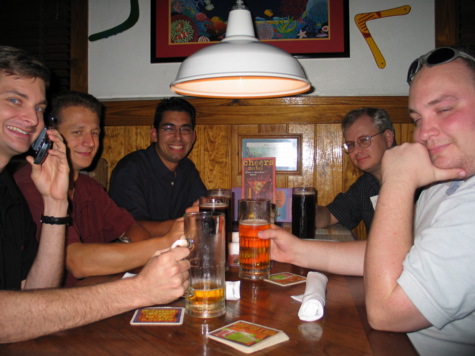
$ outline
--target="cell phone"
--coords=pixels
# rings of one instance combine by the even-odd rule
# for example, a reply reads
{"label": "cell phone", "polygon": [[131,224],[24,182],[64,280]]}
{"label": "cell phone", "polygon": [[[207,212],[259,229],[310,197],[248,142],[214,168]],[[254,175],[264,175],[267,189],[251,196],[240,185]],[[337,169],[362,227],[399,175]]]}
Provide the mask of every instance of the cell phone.
{"label": "cell phone", "polygon": [[54,118],[50,118],[48,124],[48,128],[46,126],[43,129],[37,139],[33,142],[32,146],[31,146],[34,152],[34,164],[42,164],[46,158],[48,154],[49,149],[52,147],[52,143],[48,137],[47,132],[46,134],[47,129],[54,126]]}

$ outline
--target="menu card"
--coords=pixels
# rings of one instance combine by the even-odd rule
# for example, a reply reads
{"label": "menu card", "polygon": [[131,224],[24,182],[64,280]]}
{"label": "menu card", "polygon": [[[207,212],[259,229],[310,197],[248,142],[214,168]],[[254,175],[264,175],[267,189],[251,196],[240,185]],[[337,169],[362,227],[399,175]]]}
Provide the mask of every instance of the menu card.
{"label": "menu card", "polygon": [[276,157],[268,157],[266,158],[243,158],[242,165],[242,199],[267,199],[271,201],[271,203],[275,203]]}

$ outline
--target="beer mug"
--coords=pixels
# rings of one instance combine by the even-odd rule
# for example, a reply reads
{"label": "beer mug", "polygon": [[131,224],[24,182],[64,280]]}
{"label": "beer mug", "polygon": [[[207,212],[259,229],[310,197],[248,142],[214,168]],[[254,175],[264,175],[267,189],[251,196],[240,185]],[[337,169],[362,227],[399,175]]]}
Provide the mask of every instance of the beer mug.
{"label": "beer mug", "polygon": [[271,204],[270,200],[259,199],[255,200],[251,199],[243,199],[239,201],[239,277],[244,279],[259,280],[268,278],[270,274],[270,240],[263,240],[258,237],[258,231],[270,229],[271,219]]}
{"label": "beer mug", "polygon": [[315,188],[311,187],[296,187],[292,189],[292,234],[298,237],[303,238],[311,239],[315,238],[315,221],[317,198],[317,192]]}
{"label": "beer mug", "polygon": [[210,318],[219,316],[225,314],[225,215],[222,213],[210,212],[193,212],[184,215],[184,223],[185,237],[189,241],[191,248],[189,259],[191,267],[189,271],[190,285],[187,293],[185,297],[185,309],[187,314],[194,317],[203,318]]}
{"label": "beer mug", "polygon": [[229,197],[223,196],[208,196],[204,197],[199,197],[199,211],[206,211],[221,212],[225,214],[225,228],[226,234],[224,235],[225,241],[226,267],[227,271],[229,268],[229,257],[228,245],[232,239],[232,231],[231,202]]}

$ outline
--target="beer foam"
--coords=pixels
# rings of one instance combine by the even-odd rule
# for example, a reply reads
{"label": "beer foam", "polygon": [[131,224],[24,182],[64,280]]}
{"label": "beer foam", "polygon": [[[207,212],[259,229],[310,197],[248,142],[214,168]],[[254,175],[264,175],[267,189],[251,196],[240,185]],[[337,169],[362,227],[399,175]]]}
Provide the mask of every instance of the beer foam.
{"label": "beer foam", "polygon": [[225,203],[204,203],[199,205],[201,206],[199,207],[208,208],[225,208],[229,206]]}
{"label": "beer foam", "polygon": [[244,220],[240,220],[239,223],[239,224],[244,225],[251,225],[256,226],[265,225],[269,225],[270,223],[269,221],[262,219],[248,219]]}

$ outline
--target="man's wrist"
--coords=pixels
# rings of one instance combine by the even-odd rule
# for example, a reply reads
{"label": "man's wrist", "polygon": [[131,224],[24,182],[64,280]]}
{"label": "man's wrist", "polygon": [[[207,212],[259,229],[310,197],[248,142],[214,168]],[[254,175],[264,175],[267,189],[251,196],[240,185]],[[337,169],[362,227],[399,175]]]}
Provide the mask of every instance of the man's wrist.
{"label": "man's wrist", "polygon": [[57,225],[71,225],[71,217],[67,216],[63,217],[57,217],[41,215],[40,222],[44,224]]}
{"label": "man's wrist", "polygon": [[43,214],[43,215],[48,216],[63,217],[68,215],[68,209],[69,203],[67,199],[58,200],[50,198],[47,199],[43,198],[44,207]]}

